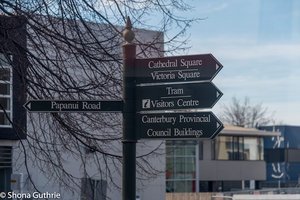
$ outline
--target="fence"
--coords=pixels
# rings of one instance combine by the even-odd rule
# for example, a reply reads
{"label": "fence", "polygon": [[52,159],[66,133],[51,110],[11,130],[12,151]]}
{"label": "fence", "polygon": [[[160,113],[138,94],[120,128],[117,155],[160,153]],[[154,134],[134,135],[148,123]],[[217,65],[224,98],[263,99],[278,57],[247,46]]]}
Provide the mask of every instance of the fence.
{"label": "fence", "polygon": [[[274,188],[258,190],[245,190],[228,192],[218,193],[166,193],[166,199],[164,200],[224,200],[241,199],[241,197],[246,198],[246,195],[248,195],[247,197],[251,199],[258,199],[256,195],[258,195],[261,197],[266,197],[266,199],[286,199],[284,200],[291,199],[295,199],[300,200],[300,189],[299,187],[297,188]],[[297,195],[292,195],[294,194],[299,194]],[[267,196],[263,196],[266,195],[267,193]]]}
{"label": "fence", "polygon": [[222,196],[222,194],[214,193],[166,193],[166,200],[228,200],[225,198],[215,198],[212,196]]}

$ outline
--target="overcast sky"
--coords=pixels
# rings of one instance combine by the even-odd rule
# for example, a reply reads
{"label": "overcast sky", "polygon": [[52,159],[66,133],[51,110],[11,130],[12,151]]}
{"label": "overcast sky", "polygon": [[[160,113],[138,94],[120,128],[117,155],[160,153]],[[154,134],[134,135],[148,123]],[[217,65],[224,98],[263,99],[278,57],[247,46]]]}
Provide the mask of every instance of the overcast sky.
{"label": "overcast sky", "polygon": [[188,54],[192,54],[211,53],[225,66],[213,81],[216,85],[224,94],[213,110],[217,115],[222,104],[228,104],[233,96],[242,99],[247,95],[253,104],[261,103],[271,111],[275,111],[275,119],[289,125],[300,125],[300,11],[300,1],[296,0],[196,0],[190,0],[191,4],[196,8],[188,15],[205,19],[193,25],[189,31],[191,35],[190,44],[192,47]]}

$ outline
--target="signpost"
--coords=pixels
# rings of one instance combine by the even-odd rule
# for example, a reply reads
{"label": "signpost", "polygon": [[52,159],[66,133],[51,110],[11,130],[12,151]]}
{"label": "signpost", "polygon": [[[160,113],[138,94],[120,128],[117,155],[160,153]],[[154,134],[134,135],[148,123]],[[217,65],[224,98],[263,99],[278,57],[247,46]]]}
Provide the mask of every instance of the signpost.
{"label": "signpost", "polygon": [[[223,125],[212,112],[192,112],[194,110],[213,107],[223,94],[211,81],[223,67],[212,54],[206,54],[182,56],[142,59],[136,59],[136,45],[132,42],[134,38],[131,23],[128,17],[123,35],[126,43],[123,47],[123,101],[118,101],[60,100],[30,100],[23,106],[30,112],[122,112],[123,116],[123,162],[122,195],[122,200],[132,200],[136,198],[136,184],[135,180],[136,174],[136,143],[138,139],[165,139],[169,140],[184,139],[214,139],[223,128]],[[180,109],[180,113],[174,111]]]}
{"label": "signpost", "polygon": [[171,140],[194,139],[213,139],[223,128],[222,124],[216,117],[212,112],[195,112],[191,113],[157,113],[137,114],[137,126],[136,130],[139,134],[141,139],[164,139]]}
{"label": "signpost", "polygon": [[190,55],[184,56],[164,57],[159,58],[139,59],[136,60],[136,70],[137,74],[136,78],[137,84],[150,83],[166,83],[200,81],[211,81],[223,67],[221,63],[211,54],[202,54],[198,55]]}
{"label": "signpost", "polygon": [[210,82],[206,82],[202,83],[189,83],[183,84],[161,85],[149,86],[141,87],[137,87],[137,102],[136,100],[137,111],[160,110],[166,110],[189,109],[193,109],[212,108],[217,101],[221,98],[222,94],[220,90],[216,88],[214,84]]}
{"label": "signpost", "polygon": [[30,100],[23,106],[30,112],[122,112],[123,110],[123,101],[96,101],[84,100],[86,101],[78,100]]}

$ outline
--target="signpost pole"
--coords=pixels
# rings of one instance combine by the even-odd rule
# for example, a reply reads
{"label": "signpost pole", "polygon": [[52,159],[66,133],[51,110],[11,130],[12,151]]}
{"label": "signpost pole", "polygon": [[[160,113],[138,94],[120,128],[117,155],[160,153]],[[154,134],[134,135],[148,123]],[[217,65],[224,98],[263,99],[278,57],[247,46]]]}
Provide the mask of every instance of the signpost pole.
{"label": "signpost pole", "polygon": [[122,200],[136,200],[136,144],[137,140],[135,130],[135,111],[136,113],[135,104],[135,71],[136,49],[136,45],[132,43],[134,38],[134,34],[132,30],[131,31],[132,26],[129,17],[127,19],[125,30],[123,33],[123,36],[126,42],[123,46],[123,98],[124,102],[123,113],[123,141],[122,139],[123,147],[123,151],[122,186]]}

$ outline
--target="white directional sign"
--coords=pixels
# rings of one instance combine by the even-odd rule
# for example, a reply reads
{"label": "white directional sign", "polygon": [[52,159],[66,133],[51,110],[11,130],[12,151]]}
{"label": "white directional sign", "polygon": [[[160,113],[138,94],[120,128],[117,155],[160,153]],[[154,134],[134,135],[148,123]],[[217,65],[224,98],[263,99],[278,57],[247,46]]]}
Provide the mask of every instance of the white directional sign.
{"label": "white directional sign", "polygon": [[79,100],[30,100],[23,106],[30,112],[122,112],[123,106],[123,101],[101,101]]}
{"label": "white directional sign", "polygon": [[202,83],[191,83],[181,84],[161,85],[138,87],[136,88],[137,93],[136,97],[137,97],[136,105],[137,111],[159,110],[192,109],[208,108],[212,108],[217,101],[221,98],[222,94],[220,90],[216,88],[214,84],[210,82],[206,82]]}
{"label": "white directional sign", "polygon": [[136,59],[136,78],[137,84],[146,83],[166,83],[198,81],[211,81],[222,68],[222,64],[211,54],[198,54],[200,55],[195,55],[177,56],[156,58],[140,59]]}
{"label": "white directional sign", "polygon": [[137,115],[137,125],[136,130],[139,137],[143,139],[181,139],[213,139],[223,128],[223,126],[219,119],[211,112],[194,112],[192,113],[145,113]]}

